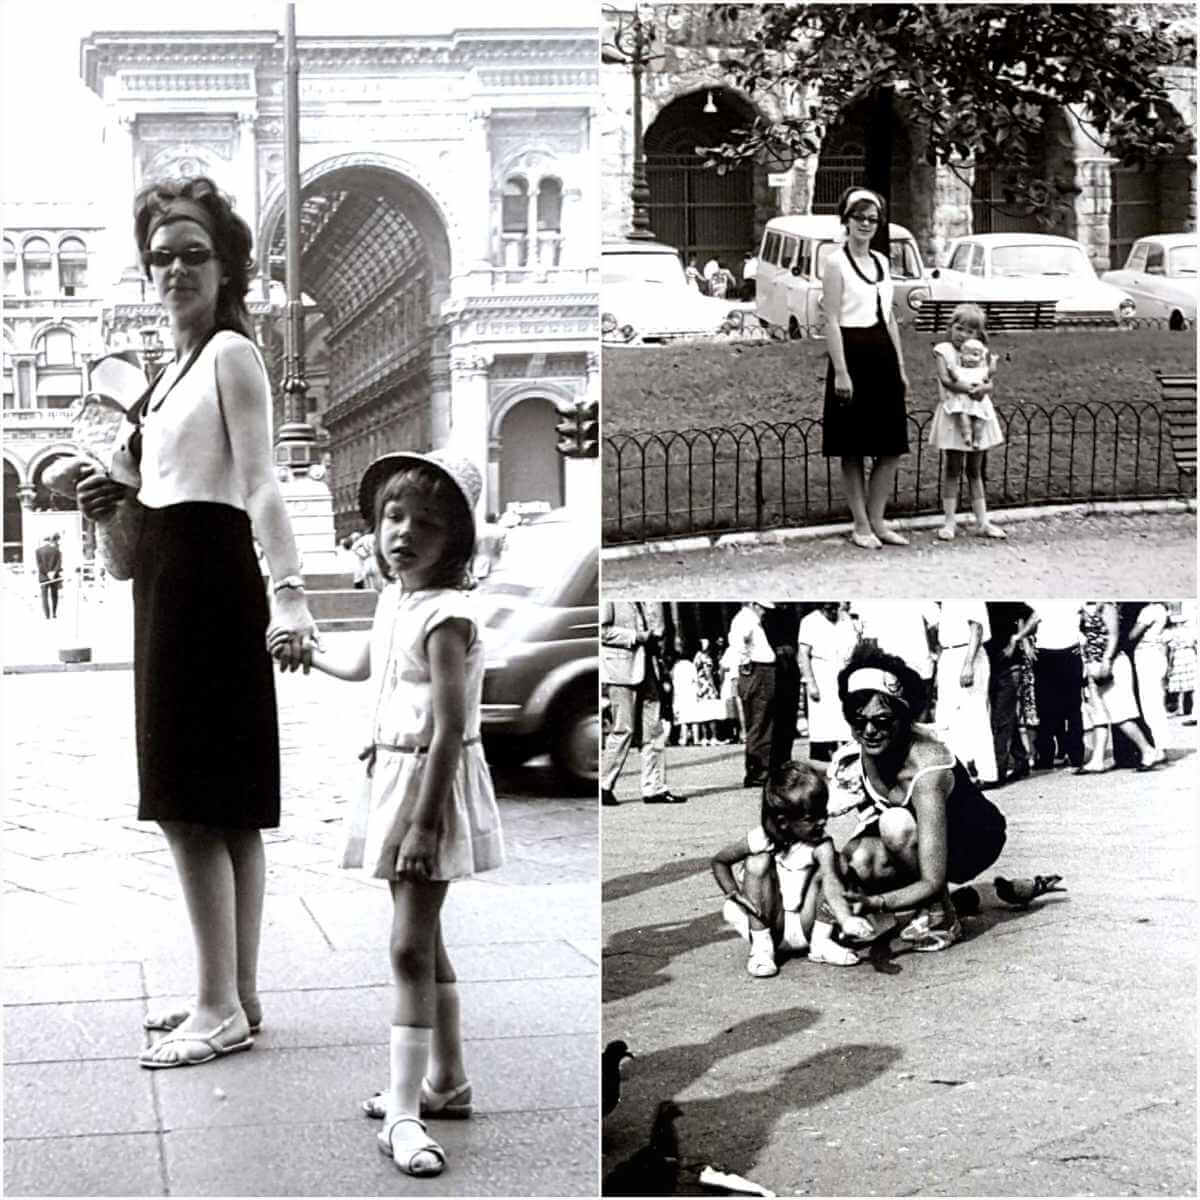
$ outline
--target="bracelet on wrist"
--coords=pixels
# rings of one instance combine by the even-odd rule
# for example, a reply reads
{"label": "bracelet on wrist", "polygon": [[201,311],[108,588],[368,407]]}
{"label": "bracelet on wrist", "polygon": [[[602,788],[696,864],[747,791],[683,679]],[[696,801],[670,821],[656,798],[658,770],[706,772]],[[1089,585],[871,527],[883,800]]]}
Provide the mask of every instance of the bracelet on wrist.
{"label": "bracelet on wrist", "polygon": [[275,595],[286,589],[301,592],[305,592],[305,586],[303,577],[298,574],[290,574],[273,583],[272,590]]}

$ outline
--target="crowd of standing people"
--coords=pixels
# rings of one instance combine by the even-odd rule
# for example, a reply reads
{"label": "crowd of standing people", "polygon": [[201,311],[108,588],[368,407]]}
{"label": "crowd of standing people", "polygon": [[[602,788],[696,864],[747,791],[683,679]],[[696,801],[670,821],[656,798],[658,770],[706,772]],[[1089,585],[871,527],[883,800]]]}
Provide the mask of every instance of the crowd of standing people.
{"label": "crowd of standing people", "polygon": [[1066,766],[1089,775],[1124,765],[1149,770],[1165,762],[1169,712],[1191,717],[1196,657],[1194,613],[1188,603],[1071,601],[1014,602],[830,601],[804,605],[746,601],[730,621],[726,635],[666,638],[661,623],[651,654],[661,747],[744,743],[743,787],[759,787],[771,771],[789,760],[796,737],[807,734],[810,758],[827,762],[852,736],[839,702],[835,680],[857,645],[868,639],[909,664],[925,684],[928,704],[919,718],[933,725],[982,787],[992,787],[1028,776],[1032,771]]}

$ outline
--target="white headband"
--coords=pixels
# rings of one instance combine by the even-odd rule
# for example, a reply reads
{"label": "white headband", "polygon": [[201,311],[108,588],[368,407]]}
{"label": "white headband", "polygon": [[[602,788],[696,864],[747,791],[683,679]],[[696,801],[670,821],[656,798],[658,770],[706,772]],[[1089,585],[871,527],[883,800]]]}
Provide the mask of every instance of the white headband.
{"label": "white headband", "polygon": [[902,704],[905,708],[909,707],[903,693],[900,681],[894,674],[879,668],[860,668],[851,673],[847,681],[847,694],[864,691],[881,693],[890,697]]}
{"label": "white headband", "polygon": [[859,188],[850,193],[843,206],[843,212],[848,214],[854,205],[864,200],[874,204],[877,208],[881,208],[881,197],[876,193],[868,189]]}

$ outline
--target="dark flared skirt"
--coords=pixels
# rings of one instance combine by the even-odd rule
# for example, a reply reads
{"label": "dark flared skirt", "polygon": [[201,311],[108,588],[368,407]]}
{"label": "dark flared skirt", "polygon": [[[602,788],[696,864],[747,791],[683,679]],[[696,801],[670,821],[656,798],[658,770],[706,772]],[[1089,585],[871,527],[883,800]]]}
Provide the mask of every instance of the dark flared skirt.
{"label": "dark flared skirt", "polygon": [[249,519],[243,511],[218,503],[184,503],[159,509],[147,508],[134,570],[134,661],[140,819],[188,821],[215,827],[252,829],[278,826],[280,814],[279,736],[271,660],[264,646],[269,610],[254,550]]}
{"label": "dark flared skirt", "polygon": [[895,348],[885,326],[879,323],[868,328],[841,327],[846,363],[853,387],[852,399],[846,404],[837,398],[834,388],[833,362],[828,362],[825,391],[822,453],[827,456],[872,457],[899,455],[908,452],[908,431],[904,389]]}

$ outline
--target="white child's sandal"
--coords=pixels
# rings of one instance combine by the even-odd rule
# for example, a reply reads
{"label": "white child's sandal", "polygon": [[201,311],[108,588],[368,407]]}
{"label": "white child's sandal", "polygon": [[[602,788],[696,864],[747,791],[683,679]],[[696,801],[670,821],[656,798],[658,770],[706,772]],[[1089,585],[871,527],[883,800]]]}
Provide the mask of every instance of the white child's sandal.
{"label": "white child's sandal", "polygon": [[748,974],[756,978],[768,978],[778,974],[778,967],[773,954],[768,950],[757,947],[752,950],[747,962],[746,969]]}
{"label": "white child's sandal", "polygon": [[826,923],[818,922],[814,924],[809,954],[810,961],[823,963],[828,965],[847,966],[856,965],[860,960],[858,954],[847,947],[840,945],[832,939],[832,926]]}
{"label": "white child's sandal", "polygon": [[381,1152],[391,1157],[398,1168],[409,1176],[424,1177],[439,1175],[445,1167],[446,1157],[440,1145],[427,1135],[425,1124],[413,1116],[403,1115],[387,1123],[377,1136],[377,1143]]}

